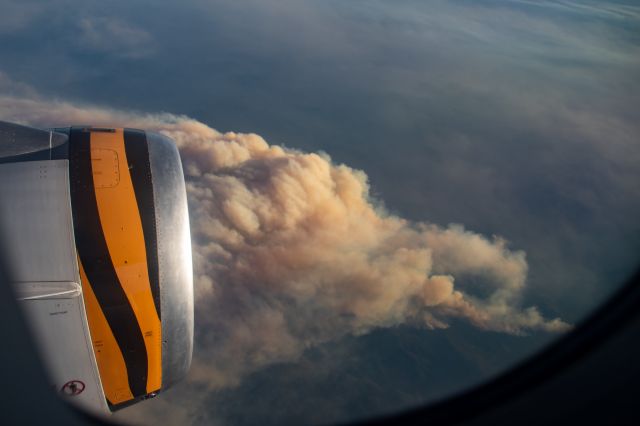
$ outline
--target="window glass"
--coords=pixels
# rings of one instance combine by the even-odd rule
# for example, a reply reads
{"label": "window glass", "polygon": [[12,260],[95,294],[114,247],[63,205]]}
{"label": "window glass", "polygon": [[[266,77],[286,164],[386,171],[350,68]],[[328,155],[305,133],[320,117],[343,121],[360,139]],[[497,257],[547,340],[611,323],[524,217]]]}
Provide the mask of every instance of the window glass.
{"label": "window glass", "polygon": [[118,412],[115,419],[153,424],[288,424],[342,422],[387,413],[437,400],[481,382],[525,359],[569,330],[622,285],[637,265],[640,242],[640,162],[638,94],[640,90],[640,7],[624,0],[585,1],[471,0],[438,1],[190,0],[179,2],[105,2],[0,0],[0,119],[44,127],[84,124],[141,128],[166,134],[177,142],[183,160],[190,209],[195,279],[195,349],[189,377],[158,397]]}

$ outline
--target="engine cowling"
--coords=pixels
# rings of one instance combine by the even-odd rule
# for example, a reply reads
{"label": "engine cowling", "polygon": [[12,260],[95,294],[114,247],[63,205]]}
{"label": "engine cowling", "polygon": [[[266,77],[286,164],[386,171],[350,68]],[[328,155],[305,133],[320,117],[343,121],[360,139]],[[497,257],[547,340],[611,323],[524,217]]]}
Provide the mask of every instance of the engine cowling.
{"label": "engine cowling", "polygon": [[92,410],[112,411],[156,395],[184,377],[190,367],[193,345],[193,284],[190,235],[185,185],[179,153],[174,143],[163,135],[139,130],[84,127],[58,128],[46,131],[0,122],[0,231],[11,250],[11,272],[17,296],[26,313],[43,358],[58,391]]}

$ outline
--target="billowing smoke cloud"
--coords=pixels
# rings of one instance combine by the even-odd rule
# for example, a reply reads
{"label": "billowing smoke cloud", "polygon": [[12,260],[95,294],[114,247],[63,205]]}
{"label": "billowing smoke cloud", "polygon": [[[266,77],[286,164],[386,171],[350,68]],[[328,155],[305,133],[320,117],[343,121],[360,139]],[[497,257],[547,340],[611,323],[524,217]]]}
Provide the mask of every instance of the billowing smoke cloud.
{"label": "billowing smoke cloud", "polygon": [[535,307],[518,307],[526,283],[527,265],[523,251],[511,251],[501,237],[489,239],[454,224],[444,228],[430,224],[409,222],[386,212],[382,206],[371,198],[366,173],[333,162],[327,154],[303,152],[272,145],[256,134],[221,133],[184,115],[130,113],[6,95],[0,98],[0,118],[44,127],[76,123],[136,127],[163,133],[177,141],[184,162],[192,226],[196,281],[196,350],[191,378],[213,387],[236,384],[246,374],[268,364],[296,359],[306,348],[350,334],[359,335],[376,328],[408,323],[429,328],[446,328],[451,319],[463,319],[482,329],[518,333],[530,330],[563,331],[569,326],[559,319],[546,320]]}

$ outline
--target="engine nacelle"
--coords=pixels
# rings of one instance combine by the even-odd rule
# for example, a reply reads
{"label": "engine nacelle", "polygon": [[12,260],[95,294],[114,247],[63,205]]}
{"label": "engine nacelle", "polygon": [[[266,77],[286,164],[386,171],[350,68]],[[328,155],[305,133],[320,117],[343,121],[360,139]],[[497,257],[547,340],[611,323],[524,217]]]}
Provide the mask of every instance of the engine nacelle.
{"label": "engine nacelle", "polygon": [[41,130],[0,122],[0,235],[6,244],[14,287],[57,391],[91,410],[112,411],[153,396],[184,377],[190,367],[193,345],[193,285],[191,245],[185,184],[179,153],[173,141],[160,134],[131,129],[111,129],[86,126]]}

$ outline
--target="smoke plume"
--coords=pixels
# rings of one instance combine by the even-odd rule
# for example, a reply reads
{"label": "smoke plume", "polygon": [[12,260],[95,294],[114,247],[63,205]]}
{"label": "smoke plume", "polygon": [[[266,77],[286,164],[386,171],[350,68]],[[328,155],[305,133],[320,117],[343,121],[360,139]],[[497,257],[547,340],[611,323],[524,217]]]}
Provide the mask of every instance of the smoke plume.
{"label": "smoke plume", "polygon": [[18,96],[0,96],[0,117],[5,120],[40,126],[79,124],[134,127],[160,132],[172,138],[179,146],[186,175],[194,253],[196,309],[196,350],[190,379],[214,388],[237,384],[244,375],[271,363],[294,360],[307,348],[351,334],[359,336],[375,328],[406,324],[434,329],[447,327],[452,319],[463,319],[482,329],[518,334],[530,330],[562,331],[570,327],[560,319],[546,320],[535,307],[520,308],[521,296],[526,285],[527,265],[524,252],[509,249],[505,240],[495,237],[490,239],[453,224],[445,228],[426,223],[410,222],[387,212],[370,194],[366,173],[332,161],[326,153],[307,153],[270,144],[256,134],[221,133],[184,115],[132,113]]}

